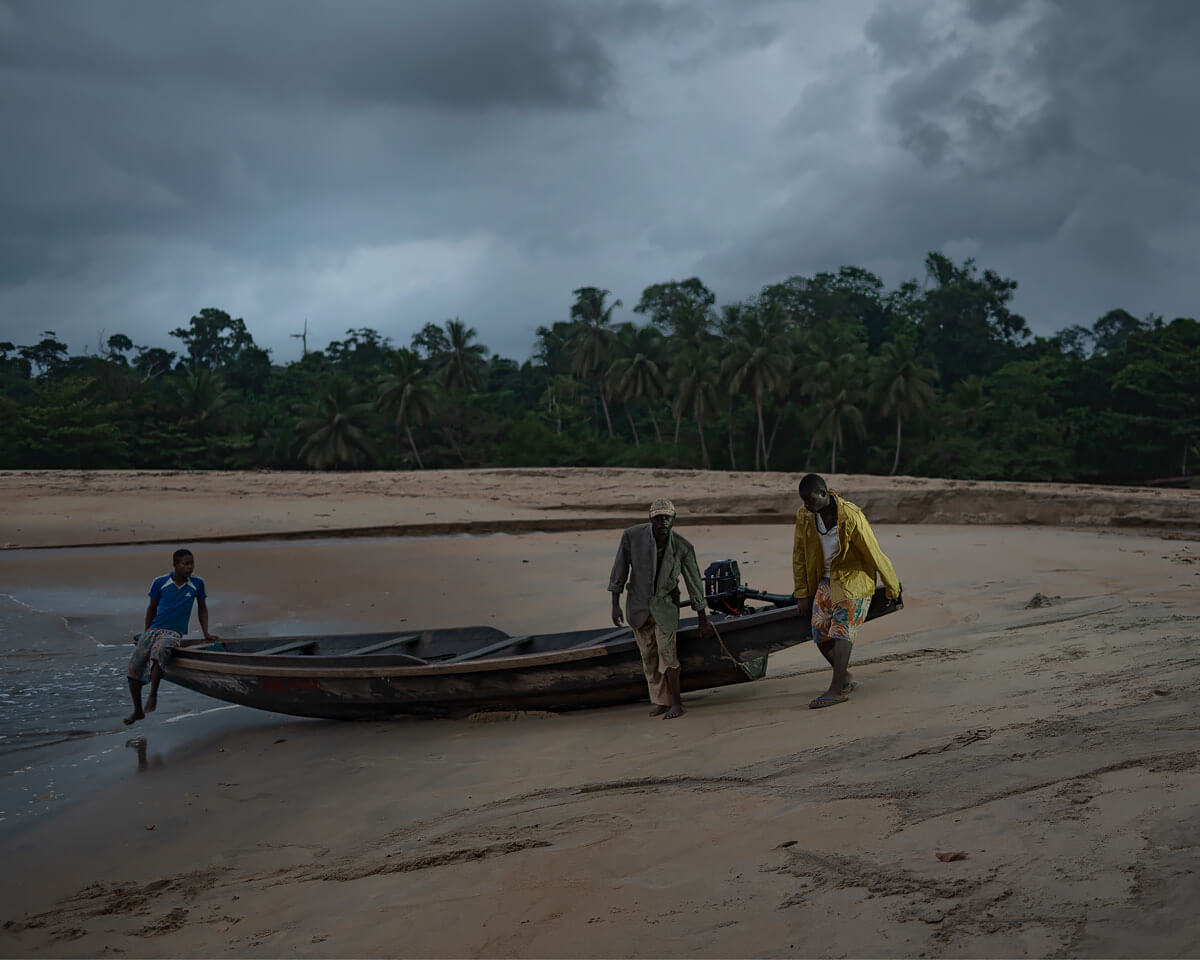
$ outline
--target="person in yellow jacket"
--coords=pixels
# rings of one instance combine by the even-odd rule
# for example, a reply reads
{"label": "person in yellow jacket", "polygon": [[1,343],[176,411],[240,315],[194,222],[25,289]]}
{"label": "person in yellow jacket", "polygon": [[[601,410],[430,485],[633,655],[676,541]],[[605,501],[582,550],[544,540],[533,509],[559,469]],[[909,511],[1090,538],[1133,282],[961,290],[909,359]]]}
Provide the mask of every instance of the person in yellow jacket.
{"label": "person in yellow jacket", "polygon": [[853,640],[869,609],[879,575],[890,602],[899,601],[902,589],[890,560],[883,552],[863,511],[828,488],[825,479],[810,473],[799,482],[799,495],[804,506],[797,511],[793,556],[794,590],[799,614],[810,621],[813,640],[834,671],[829,690],[809,703],[811,709],[844,703],[855,686],[848,669]]}

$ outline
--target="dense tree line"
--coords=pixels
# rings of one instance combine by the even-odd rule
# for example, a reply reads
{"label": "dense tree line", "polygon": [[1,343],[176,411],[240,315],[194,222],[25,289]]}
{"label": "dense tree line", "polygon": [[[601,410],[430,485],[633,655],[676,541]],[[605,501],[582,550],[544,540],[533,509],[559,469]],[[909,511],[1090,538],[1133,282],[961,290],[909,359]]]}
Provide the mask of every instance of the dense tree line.
{"label": "dense tree line", "polygon": [[854,266],[770,285],[750,300],[717,306],[715,295],[698,277],[648,286],[632,310],[640,322],[613,321],[621,301],[597,286],[578,288],[560,321],[537,330],[532,359],[522,363],[494,355],[461,319],[426,324],[404,347],[365,327],[282,366],[256,344],[244,321],[210,307],[170,333],[179,349],[135,345],[124,333],[107,336],[94,352],[73,356],[51,331],[29,346],[0,342],[0,468],[204,468],[423,469],[428,467],[610,465],[901,473],[952,477],[1130,482],[1189,475],[1200,455],[1200,325],[1193,319],[1137,318],[1120,309],[1048,338],[1032,337],[1024,319],[1009,309],[1016,281],[934,252],[925,259],[925,276],[888,291],[875,275]]}

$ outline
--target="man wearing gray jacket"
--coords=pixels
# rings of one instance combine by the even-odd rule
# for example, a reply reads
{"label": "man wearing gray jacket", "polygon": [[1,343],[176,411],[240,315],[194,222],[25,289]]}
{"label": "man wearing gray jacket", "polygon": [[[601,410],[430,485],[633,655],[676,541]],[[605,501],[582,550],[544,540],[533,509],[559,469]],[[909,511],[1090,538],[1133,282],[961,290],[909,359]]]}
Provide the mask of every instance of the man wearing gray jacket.
{"label": "man wearing gray jacket", "polygon": [[650,507],[649,522],[627,528],[623,533],[611,573],[608,589],[612,596],[612,621],[617,627],[624,623],[620,606],[620,595],[628,583],[626,613],[640,650],[651,702],[654,706],[650,716],[673,720],[684,713],[680,689],[680,663],[677,653],[677,632],[679,620],[679,600],[678,579],[682,575],[688,590],[690,606],[698,613],[701,636],[709,637],[714,633],[706,617],[702,584],[693,546],[672,530],[677,510],[670,500],[659,498]]}

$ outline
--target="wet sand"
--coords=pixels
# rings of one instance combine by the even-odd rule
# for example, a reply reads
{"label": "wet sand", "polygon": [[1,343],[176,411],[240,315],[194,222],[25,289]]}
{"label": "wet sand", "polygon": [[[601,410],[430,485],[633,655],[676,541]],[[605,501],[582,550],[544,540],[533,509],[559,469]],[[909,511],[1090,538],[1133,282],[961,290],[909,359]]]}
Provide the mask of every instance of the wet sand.
{"label": "wet sand", "polygon": [[[804,705],[827,684],[827,668],[810,644],[774,656],[765,681],[688,695],[681,721],[648,720],[644,705],[550,715],[348,724],[266,717],[243,727],[223,722],[183,743],[153,717],[137,728],[153,761],[139,772],[133,751],[116,752],[105,783],[5,838],[3,956],[1195,956],[1200,950],[1194,906],[1200,887],[1200,544],[1173,530],[1101,527],[1080,517],[1095,516],[1095,497],[1082,498],[1072,526],[877,523],[877,530],[905,585],[906,610],[865,626],[852,663],[860,686],[848,704],[813,712]],[[212,595],[213,629],[243,636],[295,621],[357,629],[489,622],[512,632],[605,624],[613,532],[583,530],[501,536],[200,544],[195,553]],[[90,596],[128,594],[136,621],[144,587],[166,562],[153,547],[0,552],[0,583],[14,592],[75,588]],[[705,562],[732,555],[755,587],[789,589],[791,532],[787,524],[691,525],[683,512],[678,523]],[[43,542],[75,543],[93,521],[67,510],[38,529]],[[579,499],[542,476],[542,501]],[[427,502],[442,521],[463,521],[465,512]],[[123,630],[116,612],[89,628]],[[506,499],[493,509],[537,512]],[[197,524],[188,539],[214,534]]]}

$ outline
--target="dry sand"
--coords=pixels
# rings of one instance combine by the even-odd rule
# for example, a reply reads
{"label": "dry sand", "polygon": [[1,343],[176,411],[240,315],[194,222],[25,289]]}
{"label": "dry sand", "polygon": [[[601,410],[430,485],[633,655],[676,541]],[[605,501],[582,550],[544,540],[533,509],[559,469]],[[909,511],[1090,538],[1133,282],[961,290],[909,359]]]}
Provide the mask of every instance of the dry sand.
{"label": "dry sand", "polygon": [[[10,840],[4,865],[3,956],[1198,956],[1195,905],[1200,894],[1200,543],[1200,499],[1194,494],[844,477],[836,485],[867,508],[905,586],[906,610],[865,626],[853,663],[860,686],[848,704],[813,712],[803,705],[828,682],[823,662],[809,644],[774,656],[765,681],[690,695],[681,721],[648,720],[643,705],[487,722],[444,721],[344,724],[287,720],[201,738],[142,773],[129,774]],[[28,545],[212,539],[231,534],[369,528],[474,522],[543,531],[547,512],[580,528],[477,538],[304,540],[285,543],[213,543],[197,548],[198,571],[210,582],[214,629],[247,634],[282,619],[361,625],[493,623],[511,631],[604,624],[612,532],[581,528],[619,522],[658,492],[674,494],[702,562],[733,555],[756,587],[788,590],[791,528],[773,520],[794,510],[794,477],[624,471],[482,471],[431,475],[2,474],[0,541]],[[0,554],[0,582],[21,590],[56,581],[134,597],[165,559],[145,546],[85,550],[13,549]],[[155,718],[138,729],[154,746]]]}

